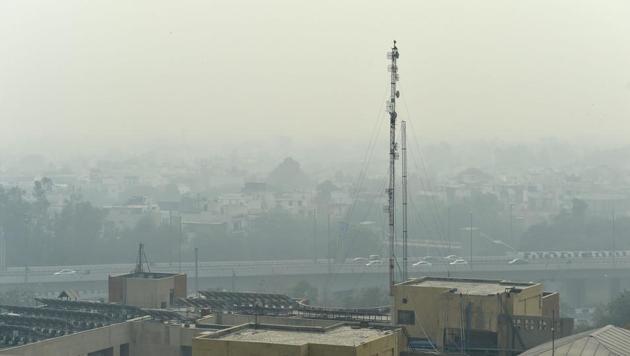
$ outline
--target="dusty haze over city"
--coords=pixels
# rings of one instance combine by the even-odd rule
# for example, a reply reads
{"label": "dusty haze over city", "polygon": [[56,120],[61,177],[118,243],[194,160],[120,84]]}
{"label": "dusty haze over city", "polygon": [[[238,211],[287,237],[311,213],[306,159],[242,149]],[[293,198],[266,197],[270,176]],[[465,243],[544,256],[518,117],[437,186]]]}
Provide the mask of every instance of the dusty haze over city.
{"label": "dusty haze over city", "polygon": [[626,36],[630,31],[630,5],[625,1],[470,1],[198,1],[14,1],[0,2],[0,146],[4,153],[51,153],[121,152],[168,144],[222,149],[281,136],[291,137],[296,144],[334,143],[333,147],[368,141],[377,116],[385,122],[384,103],[388,95],[384,55],[393,38],[399,41],[402,103],[398,114],[412,123],[412,128],[423,142],[478,140],[509,142],[553,137],[574,143],[625,144],[630,136],[630,44]]}
{"label": "dusty haze over city", "polygon": [[[456,355],[509,356],[575,331],[612,325],[630,326],[630,255],[630,0],[419,0],[397,1],[346,0],[113,0],[0,0],[0,355],[21,347],[14,355],[39,355],[26,349],[53,342],[61,355],[101,356],[183,356],[208,354],[194,349],[201,331],[211,345],[211,327],[229,334],[235,324],[258,322],[299,323],[304,340],[313,338],[316,318],[328,323],[351,322],[350,335],[370,330],[390,337],[392,348],[377,354],[362,341],[356,346],[373,355],[396,355],[398,328],[405,328],[406,346],[458,351]],[[81,330],[106,343],[56,341]],[[127,338],[119,340],[95,335],[102,332]],[[238,337],[248,341],[258,330]]]}

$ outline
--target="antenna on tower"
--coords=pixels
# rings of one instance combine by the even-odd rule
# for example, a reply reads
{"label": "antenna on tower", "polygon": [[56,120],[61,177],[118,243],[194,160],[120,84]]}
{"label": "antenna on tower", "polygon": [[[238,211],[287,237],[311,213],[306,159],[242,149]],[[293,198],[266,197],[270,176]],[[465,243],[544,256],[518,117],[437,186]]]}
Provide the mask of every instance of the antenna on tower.
{"label": "antenna on tower", "polygon": [[397,65],[397,61],[399,55],[395,40],[392,48],[387,57],[392,61],[389,66],[389,70],[391,74],[390,79],[390,98],[388,104],[388,109],[390,120],[389,171],[389,186],[387,190],[388,198],[389,231],[389,272],[390,296],[393,296],[393,289],[395,282],[395,215],[395,161],[398,157],[396,138],[396,120],[397,116],[396,107],[396,99],[399,95],[396,84],[399,79]]}
{"label": "antenna on tower", "polygon": [[140,242],[139,246],[136,266],[134,272],[137,273],[141,273],[145,272],[144,269],[144,265],[146,264],[147,271],[150,272],[150,266],[144,250],[144,244]]}
{"label": "antenna on tower", "polygon": [[401,183],[402,187],[402,229],[403,251],[403,268],[402,277],[403,281],[408,280],[408,236],[407,221],[408,217],[407,212],[407,159],[406,136],[406,121],[401,121],[401,143],[402,165],[402,179]]}

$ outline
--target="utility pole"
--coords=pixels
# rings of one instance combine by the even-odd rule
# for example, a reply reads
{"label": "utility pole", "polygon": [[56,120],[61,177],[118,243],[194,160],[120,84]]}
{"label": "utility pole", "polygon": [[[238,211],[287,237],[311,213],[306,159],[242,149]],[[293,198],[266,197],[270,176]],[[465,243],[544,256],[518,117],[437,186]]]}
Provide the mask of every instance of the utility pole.
{"label": "utility pole", "polygon": [[615,211],[613,207],[612,216],[612,251],[613,267],[616,268],[616,231],[615,220],[616,220]]}
{"label": "utility pole", "polygon": [[313,257],[314,263],[317,263],[317,209],[313,208]]}
{"label": "utility pole", "polygon": [[1,227],[0,230],[0,270],[4,272],[5,271],[7,270],[6,251],[6,241],[3,229]]}
{"label": "utility pole", "polygon": [[331,265],[331,221],[330,212],[328,208],[327,211],[327,261],[327,266],[328,274],[330,275],[332,270]]}
{"label": "utility pole", "polygon": [[450,232],[451,227],[450,218],[451,213],[450,212],[450,205],[448,205],[447,208],[447,214],[446,218],[447,224],[446,238],[448,246],[448,252],[450,256],[452,253],[451,243]]}
{"label": "utility pole", "polygon": [[169,209],[168,213],[169,217],[169,225],[168,223],[169,231],[169,267],[172,266],[174,258],[173,255],[174,247],[173,243],[174,244],[172,236],[173,232],[173,222],[172,209]]}
{"label": "utility pole", "polygon": [[195,292],[196,296],[199,296],[199,277],[198,262],[199,264],[198,257],[198,249],[196,246],[194,250],[195,260]]}
{"label": "utility pole", "polygon": [[470,215],[470,229],[469,227],[470,233],[470,254],[469,258],[470,268],[471,270],[473,267],[473,214],[471,210]]}
{"label": "utility pole", "polygon": [[181,214],[179,215],[178,224],[178,238],[179,236],[178,243],[178,252],[179,256],[178,267],[178,272],[181,273],[182,271],[182,242],[183,236],[182,225],[183,223]]}
{"label": "utility pole", "polygon": [[513,205],[515,204],[510,203],[509,208],[509,243],[512,245],[514,245],[513,234]]}
{"label": "utility pole", "polygon": [[390,75],[390,97],[388,105],[390,128],[389,161],[389,186],[387,190],[388,200],[389,230],[389,282],[390,296],[393,296],[393,287],[395,283],[395,191],[395,161],[398,157],[396,138],[396,120],[397,116],[396,107],[396,99],[399,95],[396,84],[399,79],[397,64],[397,60],[399,56],[395,40],[387,58],[391,60],[389,67]]}
{"label": "utility pole", "polygon": [[556,313],[555,308],[552,312],[552,328],[551,326],[552,338],[551,342],[552,344],[552,356],[555,356],[555,335],[556,323],[556,319],[555,317]]}
{"label": "utility pole", "polygon": [[402,188],[402,221],[403,259],[403,272],[402,281],[408,281],[408,217],[407,210],[408,206],[407,198],[408,200],[407,191],[407,160],[406,137],[406,121],[401,121],[401,142],[402,164],[402,182],[401,180]]}

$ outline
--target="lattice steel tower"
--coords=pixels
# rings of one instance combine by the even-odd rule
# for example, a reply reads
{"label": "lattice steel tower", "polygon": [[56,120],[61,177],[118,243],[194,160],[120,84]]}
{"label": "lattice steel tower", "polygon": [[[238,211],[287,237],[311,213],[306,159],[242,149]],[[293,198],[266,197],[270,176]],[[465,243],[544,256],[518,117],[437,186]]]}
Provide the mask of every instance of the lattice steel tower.
{"label": "lattice steel tower", "polygon": [[396,84],[399,79],[397,64],[399,53],[396,44],[394,40],[392,50],[388,53],[388,57],[391,61],[389,69],[391,75],[390,86],[390,98],[388,102],[388,109],[390,120],[390,134],[389,157],[390,161],[389,168],[389,186],[387,190],[388,200],[389,228],[389,273],[390,295],[393,295],[393,287],[395,283],[395,216],[395,162],[398,158],[396,138],[396,121],[397,117],[396,106],[396,100],[399,96],[399,92]]}

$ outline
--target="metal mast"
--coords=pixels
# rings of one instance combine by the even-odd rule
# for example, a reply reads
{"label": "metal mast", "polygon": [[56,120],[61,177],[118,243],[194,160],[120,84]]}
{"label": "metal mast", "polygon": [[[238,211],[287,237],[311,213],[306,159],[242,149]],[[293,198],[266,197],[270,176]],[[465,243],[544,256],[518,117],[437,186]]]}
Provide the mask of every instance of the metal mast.
{"label": "metal mast", "polygon": [[396,120],[397,116],[396,109],[396,99],[399,95],[396,85],[399,78],[397,71],[397,60],[399,56],[398,50],[396,46],[396,41],[394,41],[392,49],[388,54],[388,59],[392,60],[389,66],[389,70],[391,74],[390,86],[391,90],[388,105],[388,110],[390,118],[390,137],[389,156],[390,160],[389,169],[389,188],[387,189],[388,199],[389,227],[389,273],[390,293],[393,297],[393,287],[395,283],[395,192],[395,161],[398,157],[396,138]]}
{"label": "metal mast", "polygon": [[140,242],[139,246],[136,266],[134,270],[135,273],[142,273],[144,272],[144,268],[145,262],[147,267],[147,271],[150,272],[150,268],[144,249],[144,244]]}
{"label": "metal mast", "polygon": [[406,137],[406,121],[401,121],[401,143],[402,165],[402,179],[401,183],[402,187],[402,229],[403,251],[403,267],[402,278],[405,282],[408,278],[408,239],[407,218],[408,220],[407,211],[407,160]]}
{"label": "metal mast", "polygon": [[199,269],[198,248],[196,247],[194,248],[195,266],[195,292],[196,296],[199,296]]}

